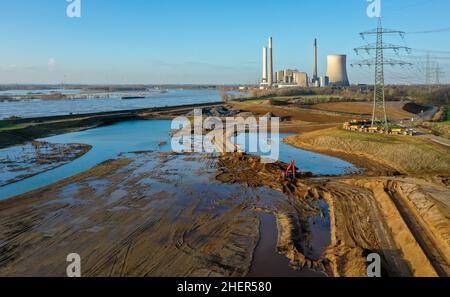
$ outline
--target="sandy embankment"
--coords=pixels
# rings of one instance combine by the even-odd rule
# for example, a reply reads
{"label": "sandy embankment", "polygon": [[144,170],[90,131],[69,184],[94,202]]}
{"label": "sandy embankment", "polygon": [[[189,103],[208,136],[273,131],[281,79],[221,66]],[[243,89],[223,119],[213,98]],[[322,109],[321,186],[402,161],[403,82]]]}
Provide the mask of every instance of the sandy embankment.
{"label": "sandy embankment", "polygon": [[[366,167],[374,177],[339,178],[318,182],[314,186],[316,196],[325,198],[330,206],[332,225],[332,244],[324,256],[331,261],[335,275],[353,276],[364,275],[363,256],[370,252],[379,252],[383,258],[385,272],[390,275],[415,276],[449,276],[450,222],[449,218],[450,208],[450,189],[448,181],[449,174],[442,171],[448,161],[448,154],[443,147],[435,147],[429,143],[411,142],[407,138],[403,144],[390,144],[391,139],[380,139],[374,146],[366,136],[352,135],[347,139],[349,148],[344,151],[338,146],[332,148],[326,145],[330,143],[343,143],[340,133],[336,140],[330,130],[326,130],[289,138],[287,142],[300,147],[316,151],[330,153],[348,160],[358,160],[362,164],[380,164],[378,168],[371,165]],[[399,155],[402,149],[406,148],[405,152],[417,152],[422,155],[421,149],[430,148],[423,160],[412,154],[407,156]],[[390,168],[394,168],[394,172],[413,172],[408,176],[381,176]],[[399,148],[396,157],[386,150]],[[385,149],[385,159],[380,153]],[[431,172],[425,175],[424,171]]]}

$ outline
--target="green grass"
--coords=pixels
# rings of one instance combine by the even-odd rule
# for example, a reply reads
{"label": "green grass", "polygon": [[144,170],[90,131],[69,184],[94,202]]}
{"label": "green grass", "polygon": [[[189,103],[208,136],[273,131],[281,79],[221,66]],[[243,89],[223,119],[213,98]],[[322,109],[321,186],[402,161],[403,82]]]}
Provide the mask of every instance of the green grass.
{"label": "green grass", "polygon": [[297,136],[292,138],[294,146],[296,141],[300,143],[305,143],[319,149],[326,149],[359,155],[369,155],[373,160],[384,161],[402,172],[413,173],[448,172],[450,168],[450,154],[447,149],[433,143],[414,137],[373,134],[352,132],[341,129],[333,129],[323,132],[314,132]]}
{"label": "green grass", "polygon": [[257,98],[252,98],[244,101],[245,103],[252,104],[256,104],[262,101],[271,100],[284,101],[303,100],[305,104],[314,104],[334,102],[339,102],[341,101],[346,102],[344,97],[340,96],[326,95],[313,95],[291,96],[283,96],[273,95],[270,95]]}
{"label": "green grass", "polygon": [[448,107],[447,110],[447,114],[446,121],[442,122],[445,124],[450,125],[450,107]]}
{"label": "green grass", "polygon": [[0,132],[10,131],[24,128],[25,126],[26,125],[20,124],[11,124],[7,122],[0,122]]}

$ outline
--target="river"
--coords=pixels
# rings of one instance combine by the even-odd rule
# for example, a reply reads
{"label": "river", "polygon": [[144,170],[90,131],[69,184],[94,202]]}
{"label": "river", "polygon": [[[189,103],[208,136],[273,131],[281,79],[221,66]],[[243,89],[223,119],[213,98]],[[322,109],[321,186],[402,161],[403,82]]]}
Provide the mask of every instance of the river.
{"label": "river", "polygon": [[[146,94],[145,98],[139,99],[122,100],[120,94],[94,94],[100,96],[110,96],[106,98],[73,99],[69,100],[40,100],[4,101],[0,101],[0,120],[14,116],[24,118],[78,114],[113,111],[127,110],[158,107],[197,104],[215,102],[220,102],[221,98],[218,90],[193,90],[173,89],[166,92],[155,92]],[[73,90],[71,96],[77,97],[76,90]],[[11,93],[3,92],[4,95]],[[25,95],[21,93],[16,93],[19,95]]]}

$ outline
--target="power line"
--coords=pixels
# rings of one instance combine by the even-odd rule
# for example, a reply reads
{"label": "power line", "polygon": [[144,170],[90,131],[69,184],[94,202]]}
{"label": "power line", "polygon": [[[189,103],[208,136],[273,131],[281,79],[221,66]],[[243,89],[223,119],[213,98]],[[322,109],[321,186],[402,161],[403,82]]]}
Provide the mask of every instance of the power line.
{"label": "power line", "polygon": [[399,53],[399,51],[404,50],[409,53],[411,50],[409,47],[396,45],[388,43],[384,43],[383,38],[384,35],[392,35],[390,34],[398,35],[403,39],[406,32],[383,28],[382,25],[381,18],[379,18],[377,28],[375,29],[360,33],[360,35],[364,40],[367,35],[376,35],[376,43],[356,48],[353,50],[358,54],[362,51],[368,54],[372,51],[375,51],[375,60],[365,60],[351,64],[352,67],[357,66],[375,66],[374,102],[373,107],[372,122],[372,126],[375,126],[376,122],[381,121],[387,130],[388,127],[388,121],[385,98],[385,79],[384,66],[387,65],[391,66],[398,65],[411,65],[411,63],[392,59],[385,59],[384,52],[386,50],[391,50],[396,53]]}
{"label": "power line", "polygon": [[409,32],[405,33],[408,34],[424,34],[439,33],[450,32],[450,27],[446,27],[446,28],[435,29],[423,31]]}
{"label": "power line", "polygon": [[437,61],[436,66],[435,72],[436,78],[436,85],[440,85],[440,77],[441,75],[445,75],[445,74],[441,69],[439,64]]}

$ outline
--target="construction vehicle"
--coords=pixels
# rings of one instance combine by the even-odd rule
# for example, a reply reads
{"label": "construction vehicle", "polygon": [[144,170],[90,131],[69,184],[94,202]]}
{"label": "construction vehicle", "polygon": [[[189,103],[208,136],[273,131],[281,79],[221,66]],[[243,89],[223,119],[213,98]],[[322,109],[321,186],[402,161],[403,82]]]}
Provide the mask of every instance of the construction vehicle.
{"label": "construction vehicle", "polygon": [[353,131],[361,131],[368,123],[367,121],[363,120],[352,120],[352,121],[344,123],[342,127],[346,130]]}
{"label": "construction vehicle", "polygon": [[390,128],[386,128],[381,122],[376,122],[372,123],[366,120],[351,120],[353,121],[343,123],[343,129],[350,131],[377,134],[383,134],[412,136],[416,135],[413,129],[403,127],[399,126],[395,126]]}
{"label": "construction vehicle", "polygon": [[389,130],[389,134],[396,135],[413,136],[414,136],[415,133],[413,129],[400,127],[394,127],[396,128],[392,128]]}
{"label": "construction vehicle", "polygon": [[405,131],[405,129],[401,128],[392,128],[391,130],[390,128],[389,134],[396,135],[404,135]]}
{"label": "construction vehicle", "polygon": [[384,129],[382,127],[378,126],[372,126],[374,127],[369,127],[368,129],[368,133],[377,133],[382,134],[384,133]]}
{"label": "construction vehicle", "polygon": [[282,176],[283,180],[288,180],[295,181],[297,173],[296,172],[296,167],[294,159],[289,165],[286,170],[282,172]]}

